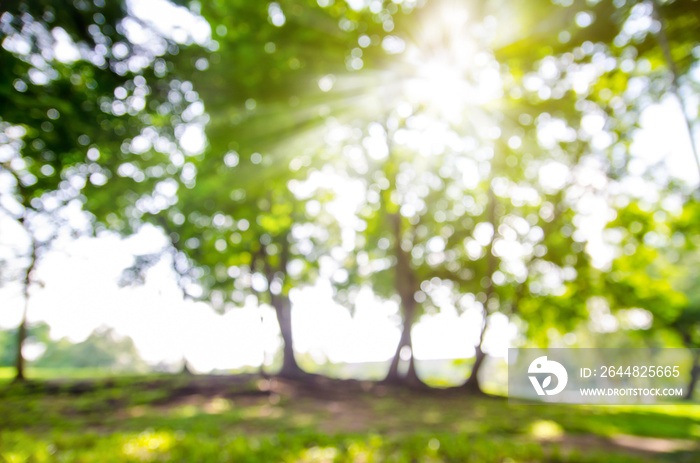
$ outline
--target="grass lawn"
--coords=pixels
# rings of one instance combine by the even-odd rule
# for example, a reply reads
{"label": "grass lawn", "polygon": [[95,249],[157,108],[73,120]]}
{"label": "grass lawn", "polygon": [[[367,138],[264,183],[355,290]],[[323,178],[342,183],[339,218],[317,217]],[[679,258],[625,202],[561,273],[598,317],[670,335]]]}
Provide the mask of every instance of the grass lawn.
{"label": "grass lawn", "polygon": [[59,380],[37,380],[21,386],[4,382],[0,386],[0,461],[15,462],[68,461],[93,462],[142,461],[329,462],[594,462],[640,462],[645,461],[700,462],[700,404],[635,407],[509,405],[502,397],[471,397],[458,390],[416,391],[373,383],[316,378],[308,383],[273,378],[268,380],[252,376],[215,376],[151,375],[147,376]]}

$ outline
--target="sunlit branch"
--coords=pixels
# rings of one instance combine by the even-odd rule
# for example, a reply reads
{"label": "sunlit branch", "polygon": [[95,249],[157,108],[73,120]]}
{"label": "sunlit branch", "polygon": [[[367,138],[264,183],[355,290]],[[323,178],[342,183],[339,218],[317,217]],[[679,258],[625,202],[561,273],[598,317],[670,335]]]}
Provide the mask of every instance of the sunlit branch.
{"label": "sunlit branch", "polygon": [[695,136],[692,123],[687,113],[685,103],[679,92],[679,72],[676,63],[672,56],[669,41],[666,32],[665,22],[656,0],[651,0],[653,15],[658,21],[660,25],[659,31],[657,35],[657,39],[662,50],[663,54],[671,75],[672,81],[669,90],[675,97],[679,103],[685,124],[690,140],[693,157],[700,176],[700,153],[698,153],[696,136]]}

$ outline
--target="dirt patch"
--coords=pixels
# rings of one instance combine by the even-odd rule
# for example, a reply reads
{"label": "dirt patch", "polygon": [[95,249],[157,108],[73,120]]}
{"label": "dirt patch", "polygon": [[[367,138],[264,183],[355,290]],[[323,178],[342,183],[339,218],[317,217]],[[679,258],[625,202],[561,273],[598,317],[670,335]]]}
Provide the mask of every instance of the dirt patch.
{"label": "dirt patch", "polygon": [[614,453],[623,453],[641,455],[694,451],[700,448],[699,444],[690,440],[644,437],[620,434],[607,438],[590,434],[568,434],[552,439],[540,439],[540,442],[547,446],[555,444],[566,452],[577,451],[582,454],[593,448],[599,451],[608,451]]}

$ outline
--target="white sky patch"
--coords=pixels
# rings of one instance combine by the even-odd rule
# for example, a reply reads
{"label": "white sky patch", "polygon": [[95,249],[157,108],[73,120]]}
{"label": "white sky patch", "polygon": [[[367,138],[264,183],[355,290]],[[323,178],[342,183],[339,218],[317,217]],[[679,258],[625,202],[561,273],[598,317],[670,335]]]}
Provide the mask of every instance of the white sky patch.
{"label": "white sky patch", "polygon": [[590,135],[595,135],[603,129],[605,122],[603,115],[595,113],[591,113],[583,116],[581,120],[581,127]]}
{"label": "white sky patch", "polygon": [[481,317],[476,313],[466,313],[460,317],[453,310],[431,315],[424,315],[413,330],[414,352],[417,360],[469,358],[475,354],[474,346],[479,336]]}
{"label": "white sky patch", "polygon": [[364,0],[347,0],[348,5],[354,10],[358,11],[365,7],[366,1]]}
{"label": "white sky patch", "polygon": [[269,3],[268,9],[269,19],[272,24],[278,27],[280,27],[284,25],[286,21],[286,18],[279,4],[275,2]]}
{"label": "white sky patch", "polygon": [[54,55],[57,60],[64,63],[71,63],[79,60],[81,56],[79,50],[64,29],[60,28],[53,28],[52,33],[55,40],[54,47]]}
{"label": "white sky patch", "polygon": [[570,172],[569,167],[562,163],[557,161],[550,161],[542,166],[539,171],[539,182],[544,188],[552,192],[557,191],[564,187],[570,179]]}
{"label": "white sky patch", "polygon": [[393,355],[399,339],[399,330],[388,317],[397,310],[391,303],[383,303],[367,294],[359,297],[355,317],[351,317],[349,311],[333,301],[330,285],[326,282],[318,282],[315,286],[292,292],[293,310],[293,329],[297,339],[295,348],[299,351],[325,355],[331,362],[348,362],[352,363],[385,360]]}
{"label": "white sky patch", "polygon": [[[184,300],[165,260],[149,271],[145,285],[119,288],[117,282],[124,267],[131,265],[131,254],[155,252],[164,244],[164,237],[155,229],[146,226],[139,234],[124,241],[113,235],[95,239],[84,238],[60,244],[57,251],[47,256],[40,267],[39,277],[46,282],[45,288],[34,288],[30,302],[29,321],[46,321],[51,327],[51,337],[56,339],[66,336],[74,342],[83,341],[96,327],[111,326],[119,333],[130,336],[144,359],[153,364],[163,361],[175,364],[185,357],[197,371],[234,368],[245,365],[258,366],[265,359],[269,362],[280,347],[279,329],[272,309],[267,306],[258,307],[249,300],[243,308],[233,309],[222,315],[214,311],[206,303]],[[360,363],[387,360],[393,353],[399,338],[398,307],[394,302],[379,300],[366,288],[357,296],[355,317],[333,301],[330,284],[319,281],[316,285],[292,292],[293,308],[293,325],[297,351],[336,362]],[[416,358],[421,359],[460,358],[472,355],[480,324],[480,315],[473,310],[458,317],[454,311],[423,317],[414,327]],[[19,324],[23,301],[18,285],[8,285],[0,290],[7,309],[0,313],[0,326],[7,328]]]}
{"label": "white sky patch", "polygon": [[489,318],[487,329],[484,340],[484,352],[493,357],[498,357],[507,358],[508,349],[512,344],[518,333],[515,325],[509,321],[508,317],[500,313],[493,313]]}
{"label": "white sky patch", "polygon": [[335,77],[331,74],[329,74],[319,79],[318,84],[318,85],[322,92],[327,92],[331,90],[333,86],[335,81]]}
{"label": "white sky patch", "polygon": [[179,138],[180,146],[190,155],[198,154],[203,152],[207,141],[204,129],[200,124],[187,124],[181,132]]}
{"label": "white sky patch", "polygon": [[699,177],[698,170],[693,159],[692,146],[681,109],[676,98],[670,96],[663,99],[661,103],[650,106],[641,115],[641,129],[636,133],[630,151],[646,165],[650,165],[660,162],[664,163],[672,176],[683,180],[691,184],[697,184]]}
{"label": "white sky patch", "polygon": [[128,6],[132,14],[152,24],[157,31],[167,37],[171,38],[179,43],[187,43],[191,41],[201,45],[207,44],[211,38],[211,29],[208,23],[203,17],[194,14],[186,8],[174,5],[166,0],[128,0]]}

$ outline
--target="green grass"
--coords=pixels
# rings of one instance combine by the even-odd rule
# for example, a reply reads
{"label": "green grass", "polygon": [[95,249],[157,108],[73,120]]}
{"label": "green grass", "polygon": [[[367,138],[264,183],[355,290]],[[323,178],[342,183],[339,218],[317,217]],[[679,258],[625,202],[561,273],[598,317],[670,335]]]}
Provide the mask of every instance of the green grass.
{"label": "green grass", "polygon": [[[30,366],[26,368],[25,375],[29,378],[39,380],[44,380],[60,378],[77,379],[85,379],[102,378],[114,376],[114,372],[107,369],[89,368],[42,368]],[[6,383],[10,381],[15,377],[16,369],[13,367],[0,367],[0,384]]]}
{"label": "green grass", "polygon": [[[376,387],[367,392],[355,384],[328,382],[314,388],[283,381],[265,382],[253,377],[230,378],[153,375],[138,377],[125,377],[12,384],[0,386],[0,462],[76,461],[81,462],[142,461],[331,462],[593,462],[700,461],[700,404],[635,407],[510,405],[502,398],[475,398],[456,391],[422,392]],[[656,443],[661,451],[651,452],[643,446],[648,442]],[[270,396],[259,390],[272,389]]]}

